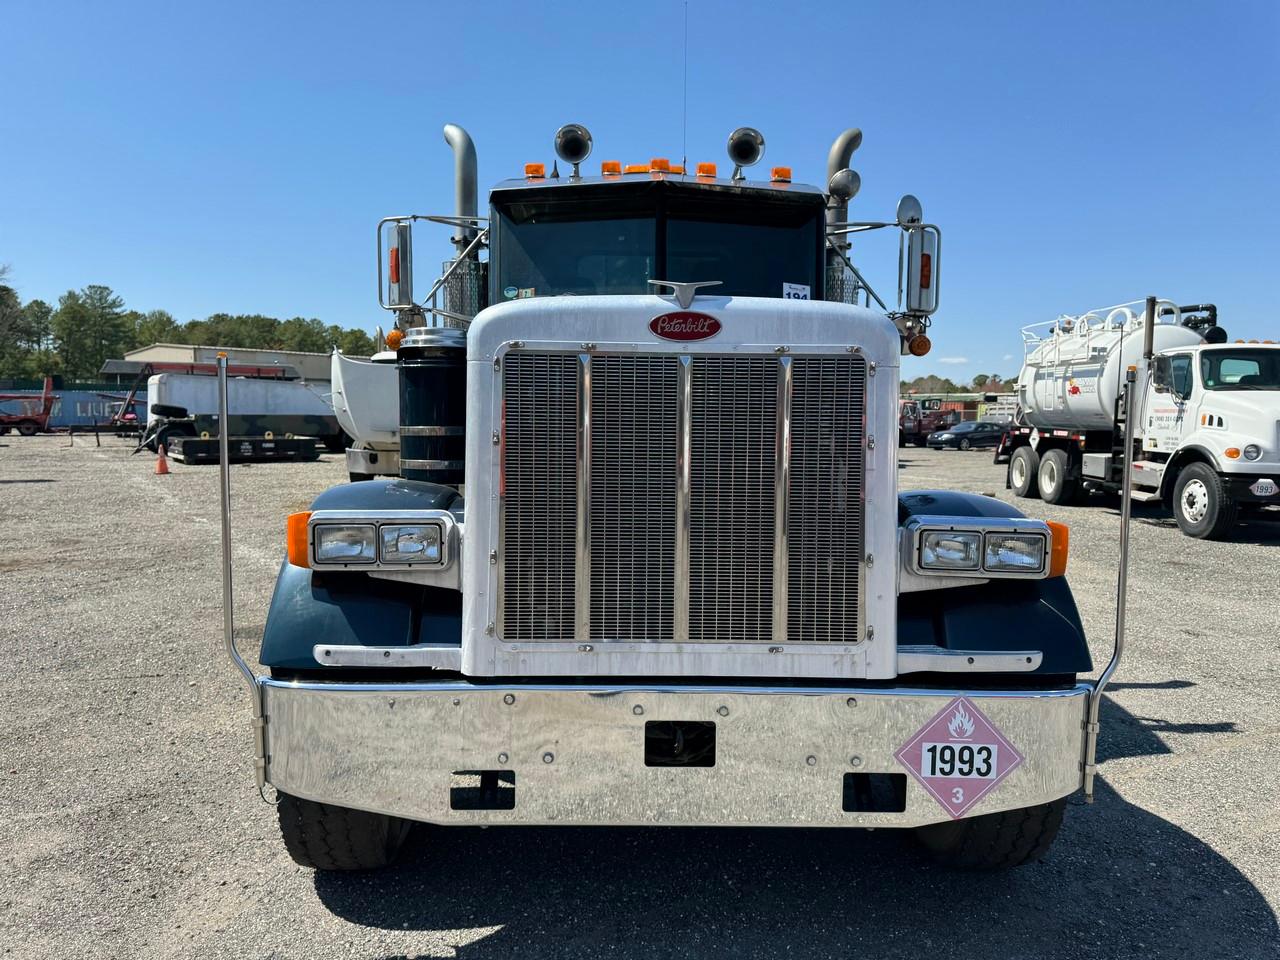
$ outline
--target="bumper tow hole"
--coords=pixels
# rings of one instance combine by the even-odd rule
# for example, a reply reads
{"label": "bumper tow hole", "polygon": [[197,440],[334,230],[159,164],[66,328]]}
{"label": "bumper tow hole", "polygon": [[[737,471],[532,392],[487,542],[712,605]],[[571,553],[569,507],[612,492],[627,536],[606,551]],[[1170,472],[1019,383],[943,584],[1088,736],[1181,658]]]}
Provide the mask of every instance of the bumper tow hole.
{"label": "bumper tow hole", "polygon": [[843,777],[843,799],[842,808],[844,812],[883,812],[888,813],[905,811],[906,775],[895,773],[845,773]]}
{"label": "bumper tow hole", "polygon": [[515,776],[512,770],[465,770],[452,772],[450,791],[450,809],[455,810],[512,810],[515,806]]}
{"label": "bumper tow hole", "polygon": [[645,746],[644,757],[645,765],[651,767],[715,767],[716,724],[709,721],[646,721],[645,726]]}

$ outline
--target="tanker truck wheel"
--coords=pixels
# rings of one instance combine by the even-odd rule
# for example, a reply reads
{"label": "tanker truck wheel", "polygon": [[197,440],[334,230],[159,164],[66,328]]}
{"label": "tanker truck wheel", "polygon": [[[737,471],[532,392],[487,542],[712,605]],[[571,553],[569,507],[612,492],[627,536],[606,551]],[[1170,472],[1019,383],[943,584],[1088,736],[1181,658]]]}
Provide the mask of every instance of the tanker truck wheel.
{"label": "tanker truck wheel", "polygon": [[1054,449],[1045,453],[1041,459],[1037,473],[1037,480],[1041,498],[1051,504],[1068,504],[1074,500],[1078,490],[1078,480],[1071,475],[1070,466],[1066,452],[1059,449]]}
{"label": "tanker truck wheel", "polygon": [[1009,468],[1010,481],[1013,492],[1020,497],[1033,498],[1038,495],[1037,480],[1037,473],[1040,463],[1039,457],[1035,450],[1028,446],[1016,448],[1011,457]]}
{"label": "tanker truck wheel", "polygon": [[1220,477],[1208,464],[1198,462],[1187,465],[1178,475],[1174,486],[1173,510],[1177,524],[1185,535],[1200,539],[1223,539],[1230,533],[1237,520],[1239,505],[1228,496]]}
{"label": "tanker truck wheel", "polygon": [[328,871],[368,870],[387,866],[395,860],[412,826],[411,821],[307,800],[280,793],[277,808],[280,828],[287,851],[293,860],[301,866]]}
{"label": "tanker truck wheel", "polygon": [[1041,859],[1046,855],[1060,828],[1067,801],[1065,797],[1046,804],[924,826],[916,829],[916,838],[935,860],[957,868],[975,870],[995,870],[1011,868]]}

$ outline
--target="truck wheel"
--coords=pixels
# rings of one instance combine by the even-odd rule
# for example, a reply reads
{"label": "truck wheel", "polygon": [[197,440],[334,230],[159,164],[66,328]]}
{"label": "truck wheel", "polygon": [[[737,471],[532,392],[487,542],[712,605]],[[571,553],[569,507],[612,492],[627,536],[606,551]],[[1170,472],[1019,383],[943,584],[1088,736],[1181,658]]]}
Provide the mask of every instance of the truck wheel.
{"label": "truck wheel", "polygon": [[1068,458],[1065,451],[1058,449],[1047,451],[1041,459],[1037,473],[1037,480],[1041,498],[1050,504],[1066,504],[1073,501],[1078,489],[1078,481],[1071,476]]}
{"label": "truck wheel", "polygon": [[1230,533],[1237,520],[1239,505],[1228,496],[1220,477],[1208,464],[1198,462],[1187,465],[1178,475],[1174,486],[1173,510],[1178,526],[1185,535],[1200,539],[1222,539]]}
{"label": "truck wheel", "polygon": [[21,436],[28,437],[34,436],[38,431],[38,427],[36,423],[31,421],[23,421],[18,423],[16,429]]}
{"label": "truck wheel", "polygon": [[302,799],[281,793],[277,807],[280,829],[288,853],[298,865],[319,870],[361,870],[385,867],[395,860],[412,826],[411,821]]}
{"label": "truck wheel", "polygon": [[1011,484],[1014,494],[1020,497],[1034,498],[1038,495],[1037,476],[1040,460],[1035,450],[1028,446],[1024,446],[1016,449],[1011,456],[1009,470]]}
{"label": "truck wheel", "polygon": [[1047,804],[925,826],[915,829],[917,839],[935,860],[957,868],[976,870],[995,870],[1012,868],[1043,858],[1054,841],[1062,822],[1067,801],[1065,797]]}

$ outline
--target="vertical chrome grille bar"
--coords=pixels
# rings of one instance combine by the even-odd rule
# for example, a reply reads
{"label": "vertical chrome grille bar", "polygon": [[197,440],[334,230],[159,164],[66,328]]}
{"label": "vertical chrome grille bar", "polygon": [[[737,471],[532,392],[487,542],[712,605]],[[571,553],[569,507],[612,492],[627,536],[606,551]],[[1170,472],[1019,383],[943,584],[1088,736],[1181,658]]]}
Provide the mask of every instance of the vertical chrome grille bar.
{"label": "vertical chrome grille bar", "polygon": [[775,643],[785,642],[787,637],[788,609],[788,507],[790,487],[792,368],[792,358],[784,356],[779,360],[778,373],[775,446],[775,523],[773,565],[772,638]]}
{"label": "vertical chrome grille bar", "polygon": [[689,639],[690,585],[691,474],[692,398],[692,369],[690,356],[681,356],[679,360],[677,392],[677,458],[674,570],[674,641],[686,643]]}
{"label": "vertical chrome grille bar", "polygon": [[591,356],[584,353],[578,355],[577,412],[578,416],[576,469],[577,475],[576,497],[577,501],[575,568],[575,639],[580,642],[590,639],[591,596],[590,581],[591,574],[590,507],[591,473]]}

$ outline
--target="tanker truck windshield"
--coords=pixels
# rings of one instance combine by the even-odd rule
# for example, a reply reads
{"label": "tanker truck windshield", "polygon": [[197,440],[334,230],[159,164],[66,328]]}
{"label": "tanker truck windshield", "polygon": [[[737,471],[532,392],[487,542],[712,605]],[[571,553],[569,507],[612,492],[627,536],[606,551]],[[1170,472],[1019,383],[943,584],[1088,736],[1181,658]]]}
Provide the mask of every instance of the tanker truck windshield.
{"label": "tanker truck windshield", "polygon": [[1203,352],[1201,358],[1201,378],[1206,390],[1280,390],[1280,352],[1272,350],[1208,350]]}
{"label": "tanker truck windshield", "polygon": [[491,254],[494,261],[494,301],[543,296],[652,293],[649,280],[701,281],[720,280],[716,295],[821,299],[822,206],[808,203],[758,203],[735,195],[716,203],[653,202],[640,206],[615,193],[610,203],[516,203],[496,210],[497,231]]}

